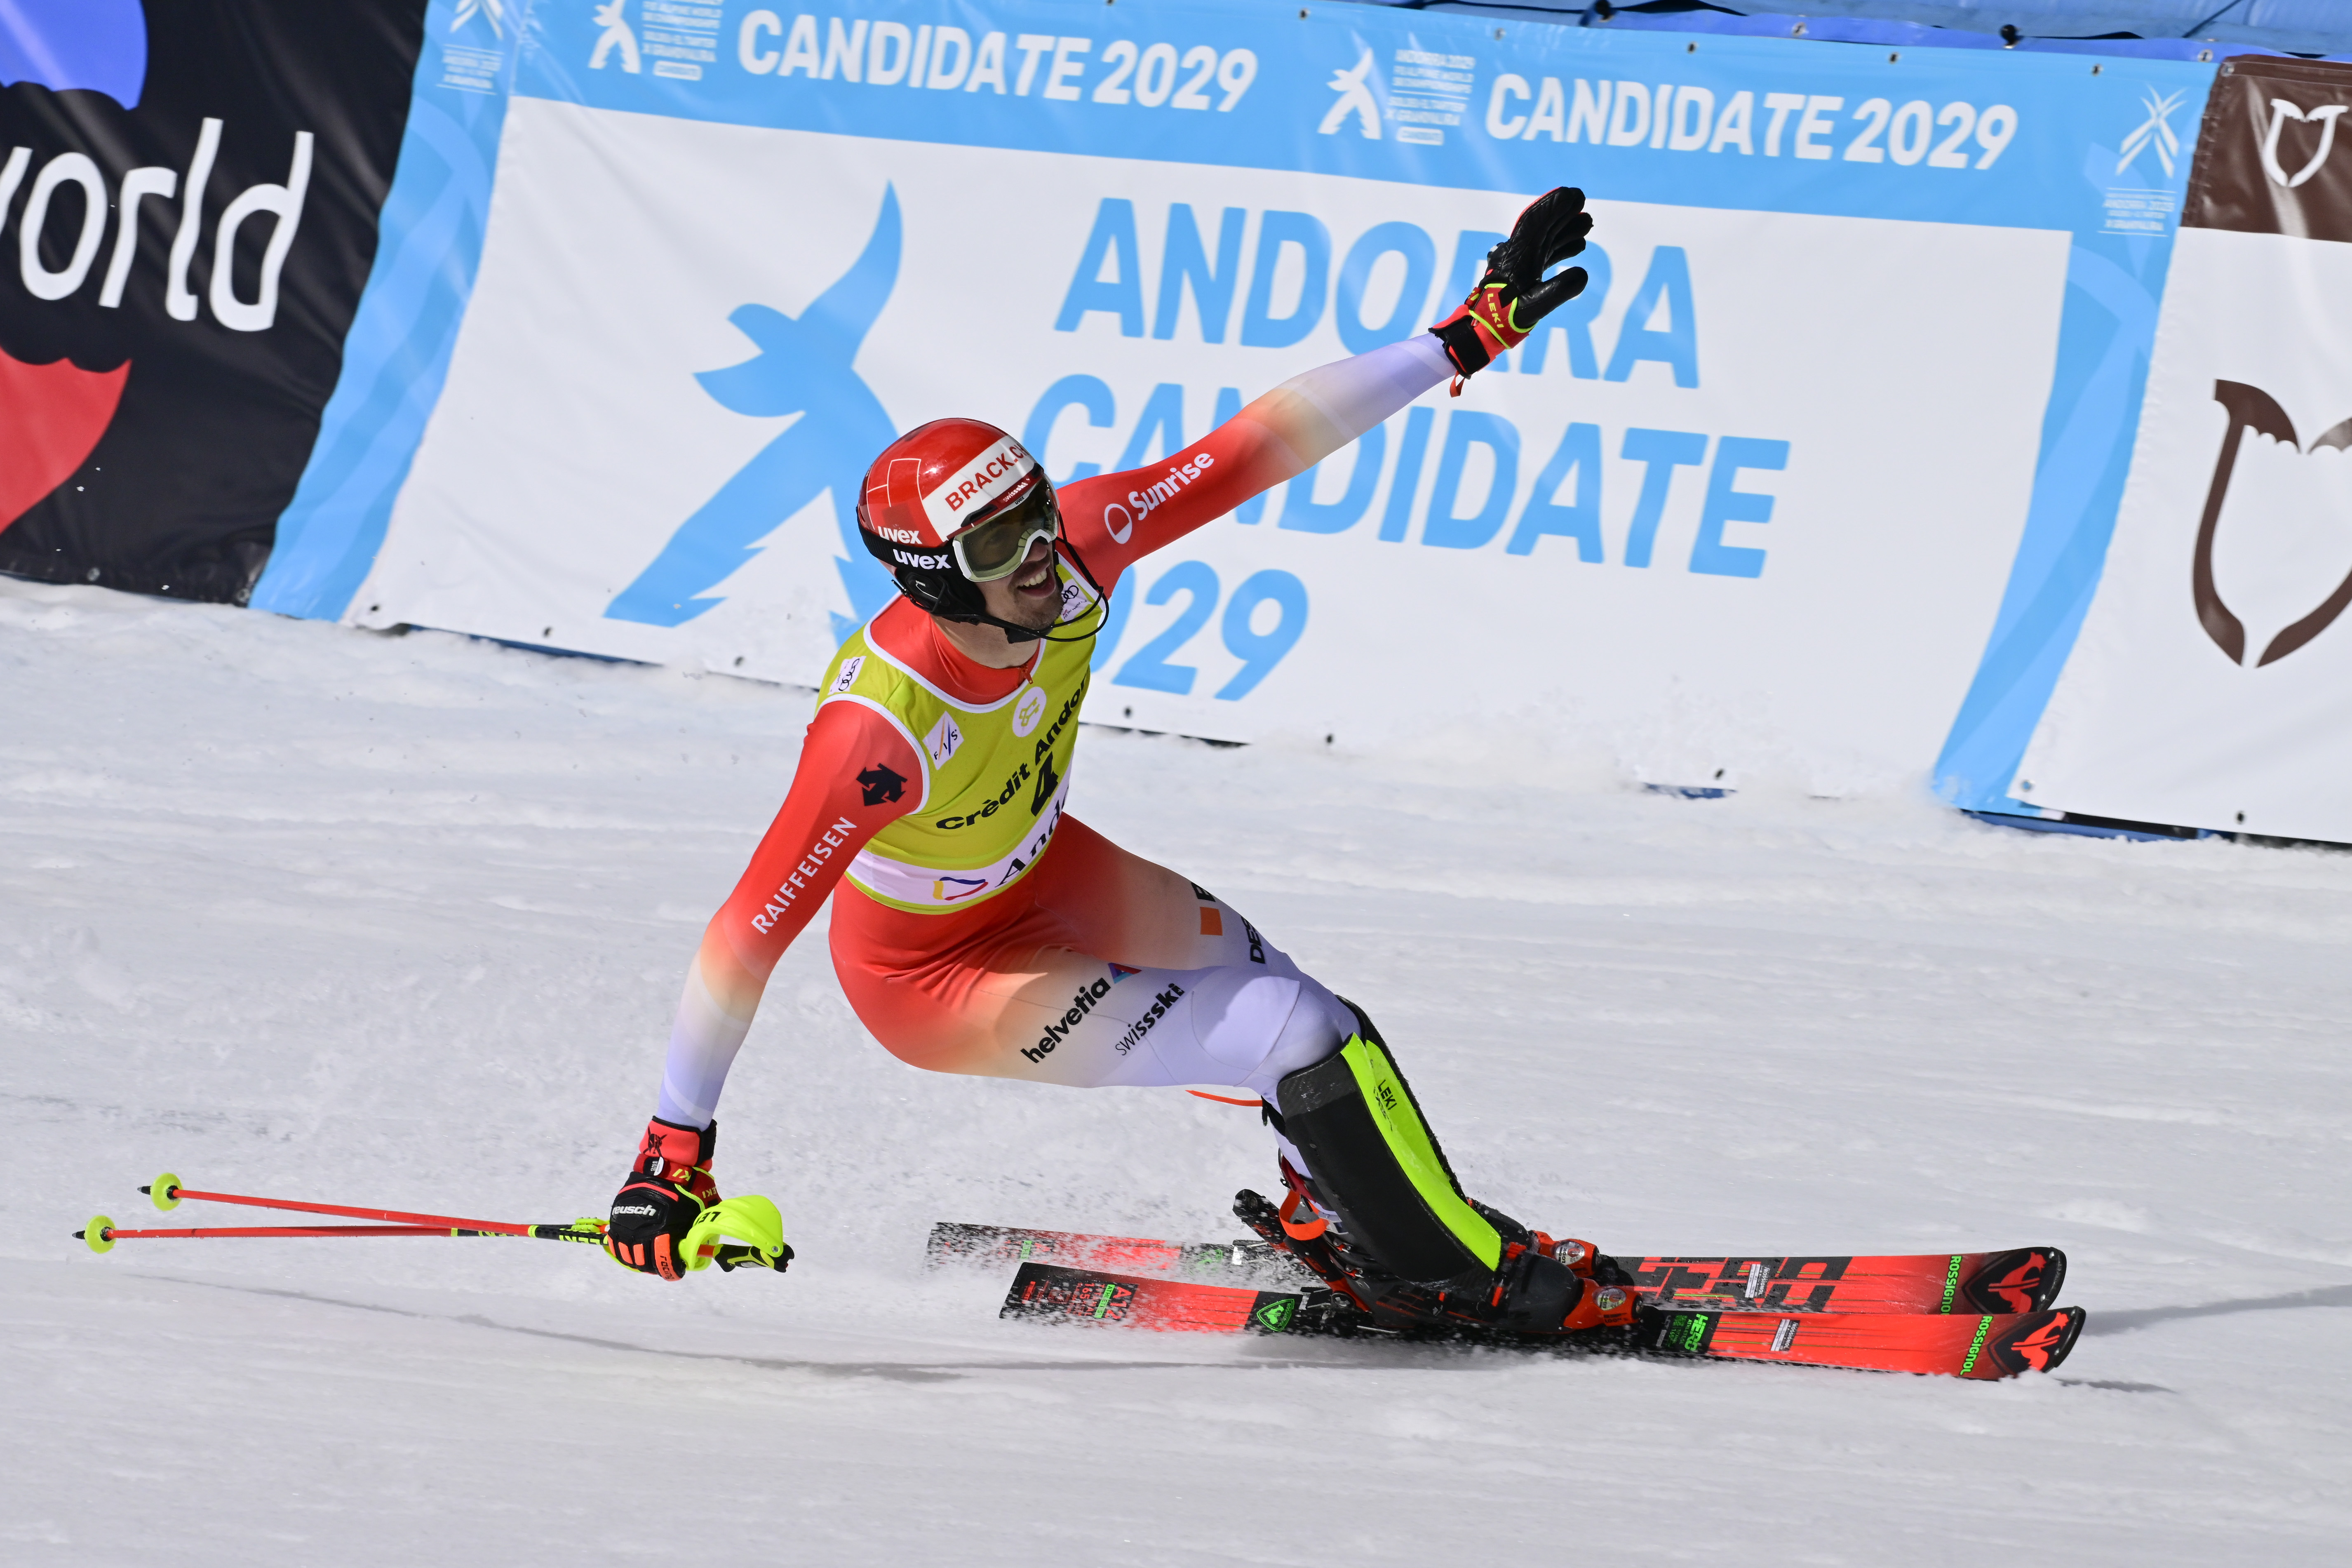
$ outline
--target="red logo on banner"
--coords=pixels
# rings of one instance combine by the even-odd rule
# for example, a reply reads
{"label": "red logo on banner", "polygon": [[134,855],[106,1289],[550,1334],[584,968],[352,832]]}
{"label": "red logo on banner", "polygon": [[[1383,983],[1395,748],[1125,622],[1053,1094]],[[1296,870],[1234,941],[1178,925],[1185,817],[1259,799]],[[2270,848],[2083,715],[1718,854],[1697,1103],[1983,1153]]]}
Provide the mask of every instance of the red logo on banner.
{"label": "red logo on banner", "polygon": [[46,365],[26,364],[0,352],[0,531],[7,527],[62,483],[86,461],[113,417],[131,368],[128,362],[107,373],[84,371],[62,358]]}

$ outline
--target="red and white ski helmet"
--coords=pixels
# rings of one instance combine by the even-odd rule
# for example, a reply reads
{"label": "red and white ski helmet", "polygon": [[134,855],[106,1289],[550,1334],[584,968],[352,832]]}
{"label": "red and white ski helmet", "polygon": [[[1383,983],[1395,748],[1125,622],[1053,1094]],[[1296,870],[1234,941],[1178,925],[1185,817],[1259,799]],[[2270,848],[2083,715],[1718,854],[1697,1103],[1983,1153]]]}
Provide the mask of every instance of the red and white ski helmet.
{"label": "red and white ski helmet", "polygon": [[980,609],[981,599],[951,552],[952,541],[973,528],[1031,504],[1052,505],[1052,488],[1038,463],[1012,435],[984,421],[949,417],[928,423],[900,437],[877,456],[867,470],[855,512],[865,545],[892,574],[903,591],[926,611],[952,614]]}

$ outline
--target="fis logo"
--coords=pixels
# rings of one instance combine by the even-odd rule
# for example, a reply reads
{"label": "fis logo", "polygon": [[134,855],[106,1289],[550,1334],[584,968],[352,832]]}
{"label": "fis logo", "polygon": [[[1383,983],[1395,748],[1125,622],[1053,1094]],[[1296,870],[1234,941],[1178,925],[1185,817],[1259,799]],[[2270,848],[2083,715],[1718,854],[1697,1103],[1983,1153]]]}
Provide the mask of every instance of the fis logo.
{"label": "fis logo", "polygon": [[952,714],[943,714],[924,739],[925,749],[934,766],[943,766],[952,758],[963,740],[962,731],[956,725]]}

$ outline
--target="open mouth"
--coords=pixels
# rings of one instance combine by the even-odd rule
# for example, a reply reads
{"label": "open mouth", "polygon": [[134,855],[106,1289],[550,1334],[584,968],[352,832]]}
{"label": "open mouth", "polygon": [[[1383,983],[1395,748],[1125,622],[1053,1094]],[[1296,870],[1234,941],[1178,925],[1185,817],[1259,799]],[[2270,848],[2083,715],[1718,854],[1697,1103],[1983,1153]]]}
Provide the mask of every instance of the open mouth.
{"label": "open mouth", "polygon": [[1024,565],[1011,578],[1011,584],[1015,593],[1027,596],[1043,596],[1055,593],[1057,588],[1050,552],[1045,552],[1033,563]]}

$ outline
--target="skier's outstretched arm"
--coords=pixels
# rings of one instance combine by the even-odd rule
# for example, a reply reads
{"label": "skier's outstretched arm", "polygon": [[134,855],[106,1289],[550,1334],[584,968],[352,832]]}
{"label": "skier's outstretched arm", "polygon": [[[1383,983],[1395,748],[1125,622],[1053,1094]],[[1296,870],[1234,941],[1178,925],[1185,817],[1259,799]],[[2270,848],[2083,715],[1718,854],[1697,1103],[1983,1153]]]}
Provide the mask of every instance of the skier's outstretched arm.
{"label": "skier's outstretched arm", "polygon": [[685,1265],[667,1251],[717,1192],[707,1171],[715,1142],[714,1107],[776,963],[840,880],[853,858],[883,826],[918,807],[923,774],[912,745],[889,720],[851,700],[824,703],[810,726],[790,792],[732,893],[709,922],[688,973],[668,1043],[656,1110],[613,1213],[607,1249],[627,1265],[667,1278],[680,1278]]}
{"label": "skier's outstretched arm", "polygon": [[1135,561],[1307,470],[1451,376],[1466,378],[1524,339],[1545,315],[1580,292],[1588,278],[1581,267],[1545,279],[1546,269],[1582,251],[1591,223],[1580,191],[1562,186],[1544,195],[1521,213],[1510,236],[1489,254],[1487,268],[1465,302],[1446,321],[1402,341],[1302,373],[1265,394],[1203,437],[1156,466],[1088,479],[1061,488],[1060,505],[1069,539],[1100,583],[1108,584]]}
{"label": "skier's outstretched arm", "polygon": [[1229,512],[1248,500],[1310,468],[1455,373],[1438,338],[1423,331],[1402,342],[1305,372],[1277,385],[1200,439],[1155,466],[1084,479],[1061,488],[1060,505],[1071,542],[1100,582],[1108,584],[1135,560]]}

